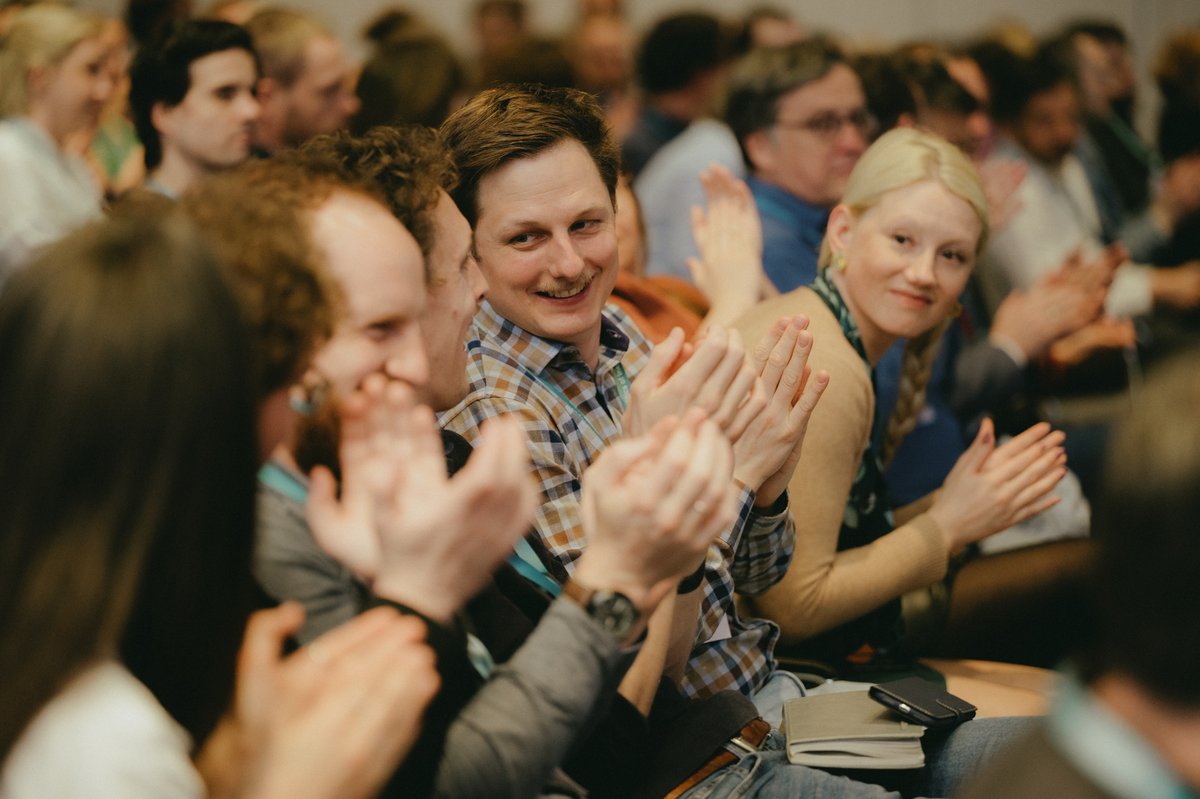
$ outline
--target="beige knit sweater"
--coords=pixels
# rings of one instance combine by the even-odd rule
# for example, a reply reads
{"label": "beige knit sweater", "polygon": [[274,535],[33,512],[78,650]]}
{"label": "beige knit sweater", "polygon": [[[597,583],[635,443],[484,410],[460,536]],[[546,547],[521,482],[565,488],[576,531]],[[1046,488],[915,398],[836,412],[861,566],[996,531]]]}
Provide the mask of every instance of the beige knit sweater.
{"label": "beige knit sweater", "polygon": [[814,291],[804,287],[761,303],[735,324],[750,349],[780,316],[806,314],[814,341],[810,364],[814,372],[826,369],[831,380],[809,424],[801,458],[789,486],[790,506],[798,529],[794,557],[785,578],[765,594],[747,603],[754,614],[772,619],[781,626],[783,642],[793,644],[854,619],[912,590],[929,585],[945,576],[948,556],[943,534],[929,514],[921,514],[867,546],[838,552],[837,542],[849,492],[870,434],[874,410],[874,395],[867,366],[844,335],[837,320]]}

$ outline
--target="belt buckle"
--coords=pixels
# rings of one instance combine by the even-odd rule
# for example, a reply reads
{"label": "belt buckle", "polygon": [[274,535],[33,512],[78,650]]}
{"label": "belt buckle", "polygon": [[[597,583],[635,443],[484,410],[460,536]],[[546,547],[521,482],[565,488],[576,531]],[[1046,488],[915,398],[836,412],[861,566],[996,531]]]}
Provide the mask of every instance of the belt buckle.
{"label": "belt buckle", "polygon": [[731,753],[740,757],[758,752],[759,748],[740,735],[736,735],[724,744],[724,748]]}

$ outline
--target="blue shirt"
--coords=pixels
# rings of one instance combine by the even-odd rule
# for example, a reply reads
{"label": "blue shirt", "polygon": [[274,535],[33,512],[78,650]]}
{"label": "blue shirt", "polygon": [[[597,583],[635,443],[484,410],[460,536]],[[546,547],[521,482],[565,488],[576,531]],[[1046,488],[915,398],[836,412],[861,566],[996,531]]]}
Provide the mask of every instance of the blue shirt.
{"label": "blue shirt", "polygon": [[763,225],[763,263],[766,274],[781,293],[812,284],[816,276],[818,254],[831,209],[813,205],[783,189],[751,176],[747,181],[755,200]]}

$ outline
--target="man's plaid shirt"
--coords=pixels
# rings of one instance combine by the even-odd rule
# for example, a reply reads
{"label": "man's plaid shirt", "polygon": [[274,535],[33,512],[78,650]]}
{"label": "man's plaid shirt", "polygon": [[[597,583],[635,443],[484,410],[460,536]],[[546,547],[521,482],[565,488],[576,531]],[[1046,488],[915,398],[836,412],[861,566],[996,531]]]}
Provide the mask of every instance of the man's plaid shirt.
{"label": "man's plaid shirt", "polygon": [[[463,402],[440,415],[440,424],[474,442],[485,418],[513,413],[525,423],[534,471],[543,495],[532,533],[555,562],[545,565],[559,580],[565,579],[586,543],[580,515],[581,477],[602,449],[622,436],[621,419],[625,409],[623,370],[631,382],[646,364],[652,346],[623,312],[609,305],[602,320],[600,356],[594,378],[577,347],[540,338],[506,321],[486,301],[475,318],[472,340],[468,343],[470,390]],[[689,695],[700,696],[731,688],[751,696],[775,670],[773,651],[779,632],[774,622],[738,616],[733,592],[756,597],[780,580],[786,572],[794,547],[795,530],[784,499],[778,512],[766,514],[753,511],[753,491],[743,490],[736,524],[708,551],[699,633],[682,686]],[[726,620],[728,637],[707,644]]]}

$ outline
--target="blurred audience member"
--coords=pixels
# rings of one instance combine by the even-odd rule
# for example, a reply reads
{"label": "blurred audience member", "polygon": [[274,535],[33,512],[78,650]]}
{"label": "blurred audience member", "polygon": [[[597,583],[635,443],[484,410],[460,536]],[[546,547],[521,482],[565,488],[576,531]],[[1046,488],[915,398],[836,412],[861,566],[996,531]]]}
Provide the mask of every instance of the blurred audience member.
{"label": "blurred audience member", "polygon": [[250,156],[254,126],[261,109],[255,95],[260,66],[248,32],[244,28],[219,20],[188,20],[140,48],[131,71],[131,105],[137,130],[145,148],[146,187],[172,198],[179,196],[192,182],[208,174],[241,164]]}
{"label": "blurred audience member", "polygon": [[733,53],[736,42],[716,17],[706,13],[682,13],[663,18],[654,25],[639,44],[636,60],[637,82],[643,93],[643,107],[635,124],[621,143],[622,168],[634,178],[660,148],[686,129],[692,122],[713,112],[716,95],[720,87],[721,70]]}
{"label": "blurred audience member", "polygon": [[[1170,37],[1158,55],[1155,74],[1163,101],[1158,130],[1158,148],[1169,175],[1175,164],[1195,164],[1200,158],[1200,26],[1182,31]],[[1171,240],[1161,255],[1162,264],[1173,265],[1200,258],[1200,212],[1194,212],[1180,221]],[[1200,181],[1193,180],[1190,186],[1200,192]]]}
{"label": "blurred audience member", "polygon": [[1194,351],[1165,366],[1147,382],[1131,415],[1124,420],[1108,454],[1103,489],[1095,514],[1097,553],[1089,594],[1095,612],[1094,640],[1078,657],[1075,670],[1061,686],[1049,715],[1028,735],[986,767],[964,795],[972,798],[1043,796],[1100,797],[1192,796],[1200,792],[1200,695],[1195,678],[1200,665],[1200,620],[1190,604],[1179,600],[1194,593],[1195,576],[1200,570],[1200,546],[1194,532],[1200,509],[1200,429],[1195,409],[1200,402],[1200,363]]}
{"label": "blurred audience member", "polygon": [[574,86],[596,95],[604,110],[613,136],[619,140],[626,135],[636,120],[637,104],[633,90],[633,49],[632,36],[628,24],[620,16],[594,14],[583,17],[567,40],[567,53],[574,69]]}
{"label": "blurred audience member", "polygon": [[343,129],[361,105],[354,93],[352,70],[344,55],[341,43],[330,30],[310,15],[277,6],[259,11],[246,24],[261,62],[263,76],[258,85],[258,99],[261,105],[259,118],[255,127],[254,145],[268,155],[284,148],[298,146],[313,136]]}
{"label": "blurred audience member", "polygon": [[85,135],[82,143],[86,150],[86,157],[102,186],[106,197],[112,199],[141,184],[145,175],[142,146],[130,117],[128,70],[132,56],[131,37],[123,22],[116,18],[109,18],[105,21],[102,35],[109,50],[108,67],[112,75],[115,88],[100,118],[98,127],[90,139]]}
{"label": "blurred audience member", "polygon": [[867,106],[861,80],[837,50],[823,40],[808,41],[752,52],[736,65],[730,77],[724,118],[736,135],[750,173],[749,183],[763,221],[764,270],[777,290],[786,291],[811,283],[816,277],[818,252],[830,210],[840,199],[850,173],[867,146],[877,125]]}
{"label": "blurred audience member", "polygon": [[477,0],[473,10],[473,27],[477,49],[477,64],[476,85],[485,87],[495,84],[498,80],[496,70],[498,64],[511,58],[530,35],[527,10],[524,0]]}
{"label": "blurred audience member", "polygon": [[[1074,152],[1081,130],[1081,107],[1077,87],[1053,48],[1043,48],[1033,60],[1013,55],[997,56],[990,65],[994,116],[1003,136],[989,159],[993,161],[1019,161],[1027,171],[1015,195],[1020,208],[991,241],[980,274],[986,298],[993,307],[1013,288],[1026,289],[1064,262],[1072,252],[1082,248],[1085,259],[1095,256],[1104,242],[1101,216],[1084,169]],[[1156,305],[1189,309],[1200,305],[1200,265],[1177,269],[1154,269],[1128,262],[1118,269],[1106,302],[1107,312],[1116,317],[1150,313]],[[1115,330],[1108,346],[1129,344],[1128,337]]]}
{"label": "blurred audience member", "polygon": [[467,75],[447,41],[414,13],[396,8],[381,13],[366,27],[365,36],[373,44],[373,51],[364,64],[355,89],[361,109],[351,122],[351,129],[360,134],[378,125],[413,123],[436,127],[443,121],[465,88]]}
{"label": "blurred audience member", "polygon": [[0,172],[4,177],[0,184],[0,284],[29,257],[32,250],[55,239],[100,213],[101,189],[84,160],[66,149],[72,137],[81,132],[91,136],[115,87],[100,19],[62,6],[41,3],[20,11],[13,19],[7,35],[0,42]]}
{"label": "blurred audience member", "polygon": [[750,50],[761,47],[778,47],[801,41],[809,36],[807,29],[786,11],[774,6],[758,6],[745,15],[745,34],[748,40],[745,50]]}

